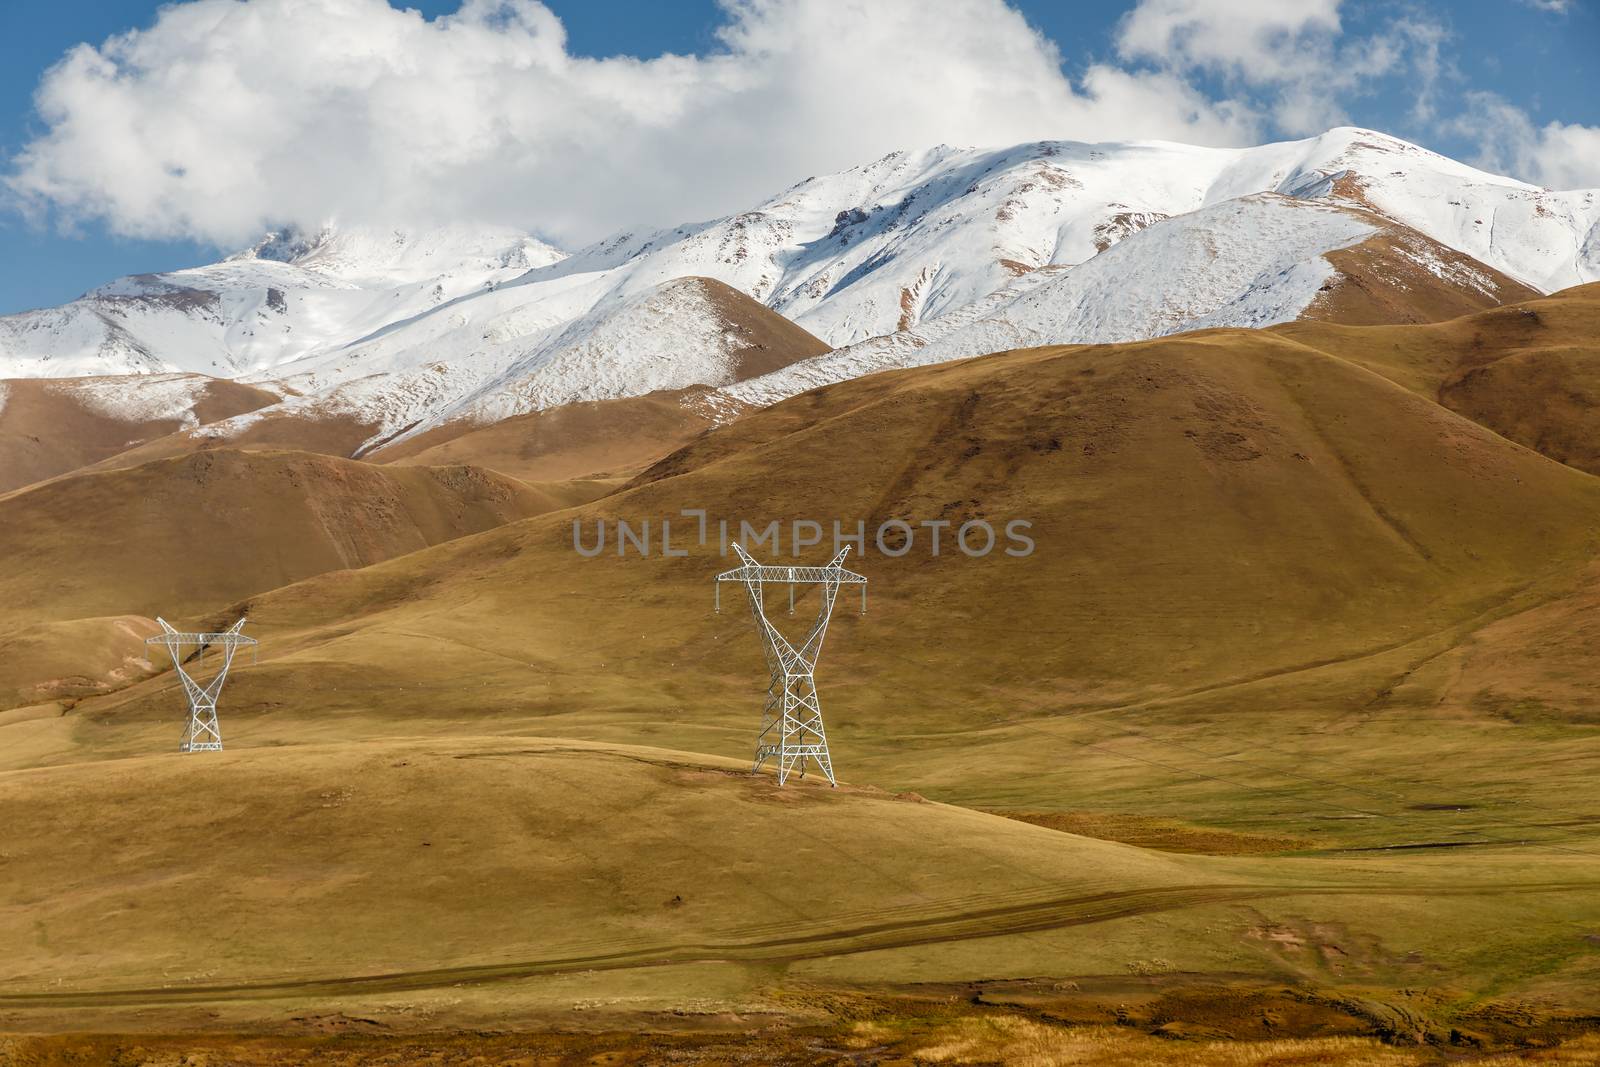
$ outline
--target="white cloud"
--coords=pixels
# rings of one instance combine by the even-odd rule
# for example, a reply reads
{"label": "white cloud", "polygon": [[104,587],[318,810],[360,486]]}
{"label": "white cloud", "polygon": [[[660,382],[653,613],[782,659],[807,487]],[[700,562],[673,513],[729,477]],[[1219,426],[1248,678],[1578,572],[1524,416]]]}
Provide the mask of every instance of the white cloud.
{"label": "white cloud", "polygon": [[[995,145],[1044,138],[1124,140],[1151,137],[1210,144],[1255,143],[1265,134],[1309,135],[1348,121],[1347,106],[1380,86],[1404,88],[1415,127],[1484,138],[1480,163],[1550,185],[1600,184],[1594,128],[1551,123],[1541,128],[1498,98],[1466,96],[1472,123],[1438,115],[1439,86],[1459,77],[1448,56],[1449,31],[1418,7],[1403,7],[1355,33],[1341,20],[1341,0],[1138,0],[1116,29],[1117,62],[1094,63],[1074,82],[1062,74],[1057,48],[1002,0],[726,0],[717,46],[702,55],[593,59],[571,55],[560,20],[537,0],[465,0],[459,12],[430,21],[382,0],[186,0],[163,7],[150,27],[71,52],[45,76],[35,99],[46,130],[11,161],[0,192],[12,206],[64,226],[99,219],[120,234],[241,245],[275,224],[492,222],[530,229],[570,247],[631,223],[674,223],[736,211],[804,176],[863,163],[895,148],[945,143]],[[1527,0],[1555,11],[1564,0]]]}
{"label": "white cloud", "polygon": [[1425,123],[1436,117],[1436,92],[1440,82],[1448,76],[1458,78],[1458,73],[1443,52],[1450,35],[1441,24],[1413,15],[1397,19],[1392,25],[1392,38],[1407,52],[1412,79],[1410,87],[1415,96],[1411,111],[1412,120]]}
{"label": "white cloud", "polygon": [[1389,19],[1380,30],[1363,36],[1348,35],[1340,17],[1341,0],[1142,0],[1120,23],[1117,45],[1123,59],[1146,62],[1179,74],[1202,72],[1220,77],[1227,84],[1265,90],[1274,127],[1292,134],[1311,134],[1348,121],[1343,98],[1363,92],[1375,79],[1390,75],[1408,76],[1416,96],[1412,117],[1421,122],[1431,117],[1434,86],[1446,69],[1440,51],[1448,35],[1442,25],[1412,10]]}
{"label": "white cloud", "polygon": [[1468,95],[1468,109],[1449,124],[1455,133],[1476,139],[1480,150],[1475,162],[1486,169],[1507,173],[1546,187],[1561,190],[1600,187],[1600,128],[1552,121],[1538,127],[1526,112],[1493,93],[1477,92]]}
{"label": "white cloud", "polygon": [[270,223],[482,221],[524,226],[571,244],[636,221],[673,222],[735,210],[808,174],[853,165],[895,148],[939,143],[998,144],[1048,137],[1103,139],[1161,137],[1203,143],[1245,143],[1259,132],[1254,114],[1242,104],[1209,100],[1172,71],[1092,67],[1076,87],[1061,74],[1056,48],[1000,0],[943,0],[932,18],[925,0],[728,0],[720,47],[703,56],[591,59],[570,55],[560,21],[536,0],[468,0],[457,14],[430,21],[380,0],[192,0],[165,7],[148,28],[73,51],[45,77],[36,97],[47,131],[18,154],[6,183],[19,203],[60,220],[103,219],[118,233],[147,237],[193,237],[225,245],[243,243]]}
{"label": "white cloud", "polygon": [[1530,172],[1538,175],[1541,183],[1556,189],[1600,188],[1600,127],[1561,123],[1552,121],[1538,130],[1538,139],[1532,150],[1533,165]]}
{"label": "white cloud", "polygon": [[1125,17],[1120,28],[1118,46],[1124,57],[1152,59],[1175,65],[1211,68],[1251,81],[1270,81],[1296,78],[1307,52],[1320,51],[1341,26],[1338,11],[1340,0],[1301,0],[1292,4],[1278,0],[1144,0]]}

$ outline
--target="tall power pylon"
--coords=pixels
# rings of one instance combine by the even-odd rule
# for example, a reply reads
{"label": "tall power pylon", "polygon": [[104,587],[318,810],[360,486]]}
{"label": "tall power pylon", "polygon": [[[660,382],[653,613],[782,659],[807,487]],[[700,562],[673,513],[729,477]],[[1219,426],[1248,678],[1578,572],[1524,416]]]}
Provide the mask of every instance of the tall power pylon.
{"label": "tall power pylon", "polygon": [[[756,563],[740,545],[733,545],[743,565],[716,576],[716,607],[720,612],[720,589],[723,582],[743,582],[769,670],[769,683],[752,772],[758,772],[765,761],[776,759],[778,782],[781,787],[797,767],[803,779],[808,759],[814,762],[832,785],[836,784],[813,672],[841,584],[860,584],[863,614],[866,606],[866,577],[843,568],[849,545],[823,567],[766,566]],[[790,612],[794,611],[794,589],[797,584],[817,584],[820,602],[817,617],[801,643],[793,644],[767,618],[764,591],[766,584],[781,583],[788,585]]]}
{"label": "tall power pylon", "polygon": [[[221,751],[223,747],[217,716],[217,702],[237,651],[244,646],[258,646],[258,640],[241,634],[245,621],[243,617],[227,630],[219,633],[181,633],[158,616],[163,633],[147,639],[147,644],[163,644],[168,650],[189,702],[190,713],[179,752]],[[185,668],[183,650],[191,645],[197,648],[197,655],[213,645],[220,645],[222,649],[222,664],[213,678],[203,686]]]}

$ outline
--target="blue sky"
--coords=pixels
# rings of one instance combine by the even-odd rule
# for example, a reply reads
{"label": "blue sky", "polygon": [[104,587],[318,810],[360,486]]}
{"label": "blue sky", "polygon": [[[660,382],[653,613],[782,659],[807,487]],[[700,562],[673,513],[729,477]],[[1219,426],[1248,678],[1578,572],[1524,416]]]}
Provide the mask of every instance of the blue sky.
{"label": "blue sky", "polygon": [[[1192,17],[1181,33],[1143,48],[1128,33],[1134,2],[1021,2],[1010,5],[1057,48],[1068,95],[1098,78],[1132,77],[1170,97],[1170,117],[1146,122],[1137,99],[1063,110],[1060,131],[1040,119],[1049,136],[1111,138],[1124,116],[1133,133],[1226,143],[1304,134],[1326,115],[1395,133],[1439,151],[1547,183],[1565,179],[1600,185],[1600,141],[1584,139],[1600,122],[1600,16],[1590,0],[1468,0],[1411,4],[1319,1],[1337,16],[1337,32],[1315,22],[1251,51],[1216,8],[1209,31]],[[805,79],[806,54],[766,56],[759,41],[745,47],[743,75],[703,63],[696,73],[664,76],[661,86],[700,79],[719,103],[701,115],[689,95],[689,127],[653,126],[654,149],[619,148],[559,172],[524,162],[529,134],[519,134],[453,172],[419,180],[416,202],[436,203],[429,180],[450,194],[505,159],[506,181],[462,192],[463,202],[489,204],[494,221],[534,229],[565,243],[597,235],[615,220],[595,203],[559,211],[547,205],[588,194],[588,172],[633,169],[631,184],[596,187],[593,200],[640,189],[639,203],[626,205],[645,221],[664,223],[745,205],[737,197],[773,191],[809,173],[862,161],[859,152],[894,146],[895,124],[836,137],[832,133],[884,91],[864,84],[852,102],[849,67]],[[104,205],[119,176],[99,170],[91,147],[63,145],[49,159],[49,196],[34,192],[26,218],[13,198],[0,198],[0,313],[63,302],[115,276],[203,263],[267,211],[276,190],[246,181],[237,197],[241,211],[196,211],[156,188],[149,199]],[[152,0],[5,0],[0,12],[0,172],[15,173],[17,153],[52,129],[32,104],[42,77],[74,45],[153,25],[160,5]],[[713,55],[741,48],[717,36],[730,14],[707,0],[667,3],[547,0],[564,27],[570,57]],[[928,48],[929,107],[905,125],[905,136],[970,144],[986,127],[980,114],[960,117],[937,99],[945,49],[962,48],[930,32],[928,41],[910,40],[904,82],[923,78],[915,51]],[[802,69],[749,92],[767,94],[758,107],[792,115],[791,132],[763,130],[757,109],[729,110],[726,82],[793,61]],[[286,217],[307,217],[323,208],[316,196],[347,176],[286,167]],[[749,161],[716,169],[720,180],[705,189],[692,169],[678,175],[672,153],[709,157],[743,144],[775,161],[767,170]],[[205,144],[206,126],[185,127],[201,101],[182,101],[169,116],[151,115],[152,141],[181,128]],[[1144,27],[1156,33],[1201,0],[1143,0]],[[630,65],[596,67],[603,86],[575,97],[588,106],[635,73]],[[567,152],[577,136],[607,141],[604,115],[579,128],[549,134]],[[431,19],[455,13],[458,0],[395,0]],[[631,137],[655,90],[645,85],[617,140]],[[1017,32],[993,42],[994,63],[1016,66]],[[1370,62],[1375,47],[1404,37],[1408,51],[1386,63]],[[795,24],[746,26],[752,36],[806,32],[799,15]],[[981,27],[985,0],[947,0]],[[364,136],[362,117],[353,114],[331,137]],[[873,40],[868,29],[842,23],[840,41]],[[981,84],[988,53],[962,54]],[[889,27],[879,52],[906,40],[905,27]],[[933,20],[945,12],[941,0],[926,0],[917,9]],[[842,98],[834,111],[788,97]],[[513,17],[504,13],[483,20],[480,32],[491,33]],[[706,127],[726,124],[723,139],[703,139]],[[351,213],[350,193],[326,210]],[[280,167],[283,158],[264,154],[259,168]],[[162,165],[178,173],[196,164],[182,159]],[[551,130],[554,120],[543,115],[529,129]],[[1280,57],[1293,70],[1268,74]],[[93,114],[79,117],[92,134]]]}

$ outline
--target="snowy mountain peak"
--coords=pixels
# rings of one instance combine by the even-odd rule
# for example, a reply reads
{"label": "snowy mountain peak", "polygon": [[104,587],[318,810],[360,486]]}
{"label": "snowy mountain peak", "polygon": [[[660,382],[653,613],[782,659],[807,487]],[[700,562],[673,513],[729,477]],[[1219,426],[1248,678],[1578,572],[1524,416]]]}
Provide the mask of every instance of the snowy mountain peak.
{"label": "snowy mountain peak", "polygon": [[287,227],[217,264],[115,280],[64,306],[0,318],[0,377],[49,377],[186,372],[229,378],[266,372],[314,353],[342,348],[388,327],[470,294],[487,291],[564,257],[561,251],[519,230],[459,225],[420,230],[329,226],[313,234]]}
{"label": "snowy mountain peak", "polygon": [[314,234],[291,227],[270,234],[250,248],[229,257],[228,262],[257,260],[280,262],[350,282],[366,285],[397,284],[468,272],[535,269],[559,261],[566,254],[528,234],[507,228],[455,225],[420,230],[377,227],[345,227],[329,224]]}
{"label": "snowy mountain peak", "polygon": [[255,259],[292,263],[311,252],[330,235],[331,231],[327,226],[315,233],[308,233],[292,225],[269,232],[253,246],[227,257],[228,262]]}

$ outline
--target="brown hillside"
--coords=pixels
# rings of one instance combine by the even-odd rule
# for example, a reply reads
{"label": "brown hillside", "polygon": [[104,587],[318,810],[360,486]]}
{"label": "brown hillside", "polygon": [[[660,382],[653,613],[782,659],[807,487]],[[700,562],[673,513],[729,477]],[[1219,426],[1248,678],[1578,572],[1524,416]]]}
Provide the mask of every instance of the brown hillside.
{"label": "brown hillside", "polygon": [[738,381],[780,369],[790,364],[829,351],[829,345],[793,322],[743,293],[713,278],[696,277],[690,280],[699,283],[704,295],[720,315],[725,326],[739,338],[740,345],[733,351]]}
{"label": "brown hillside", "polygon": [[1273,327],[1273,332],[1375,371],[1519,443],[1591,473],[1600,473],[1600,282],[1507,307],[1480,312],[1433,325],[1401,329],[1369,328],[1305,322]]}
{"label": "brown hillside", "polygon": [[[1023,807],[1079,789],[1048,770],[1029,730],[1111,710],[1197,705],[1242,723],[1286,705],[1334,714],[1378,698],[1415,657],[1432,656],[1490,622],[1576,588],[1600,519],[1600,481],[1532,453],[1368,371],[1267,332],[1221,331],[1134,345],[1022,352],[847,382],[753,414],[696,441],[635,488],[557,517],[530,520],[356,572],[342,572],[255,598],[252,617],[278,650],[236,690],[236,712],[260,741],[301,731],[305,717],[338,711],[341,729],[391,730],[397,717],[459,726],[487,715],[595,738],[648,737],[676,747],[736,755],[747,749],[759,656],[740,616],[709,617],[710,577],[724,562],[689,541],[692,520],[677,519],[673,541],[689,558],[577,557],[571,547],[573,519],[626,518],[636,524],[698,507],[731,519],[945,519],[1032,520],[1030,558],[868,554],[859,567],[873,579],[875,604],[864,622],[842,614],[823,671],[839,681],[834,732],[842,766],[995,807]],[[137,751],[172,697],[149,683],[83,707],[80,740],[104,751]],[[998,787],[993,766],[906,766],[897,737],[956,732],[990,737],[1014,785]],[[1294,721],[1281,714],[1263,738]]]}
{"label": "brown hillside", "polygon": [[45,622],[127,614],[183,620],[193,615],[324,571],[360,567],[510,521],[563,507],[585,497],[586,489],[539,488],[470,467],[387,468],[308,454],[216,451],[121,470],[79,475],[0,497],[0,555],[10,563],[0,577],[0,632]]}
{"label": "brown hillside", "polygon": [[528,481],[553,481],[579,478],[630,475],[668,455],[702,433],[744,410],[744,406],[702,387],[688,390],[653,393],[645,396],[564,405],[483,425],[460,422],[445,425],[364,455],[368,462],[403,465],[467,463],[491,469]]}
{"label": "brown hillside", "polygon": [[[701,435],[618,495],[247,597],[262,662],[239,670],[222,700],[223,754],[174,755],[183,701],[170,673],[0,722],[0,820],[17,825],[0,876],[20,913],[0,1005],[25,1029],[161,1026],[294,1018],[341,1026],[502,1025],[511,1012],[559,1027],[640,1026],[639,1018],[796,1017],[889,984],[953,1002],[1048,1004],[990,981],[1032,975],[1042,990],[1086,990],[1107,1026],[1139,1017],[1169,1037],[1212,982],[1202,1024],[1287,1029],[1228,984],[1269,983],[1306,1032],[1326,1033],[1306,1005],[1340,1005],[1386,1038],[1432,1048],[1491,1043],[1486,1030],[1552,1005],[1593,1016],[1600,983],[1587,935],[1600,927],[1597,627],[1600,480],[1524,448],[1394,380],[1406,359],[1384,374],[1275,331],[1215,331],[1132,345],[1039,349],[874,376],[806,394]],[[872,581],[869,615],[842,600],[817,674],[841,790],[745,777],[766,677],[747,614],[731,589],[715,617],[710,577],[729,563],[693,539],[689,507],[716,520],[1031,519],[1035,552],[1024,558],[944,551],[852,560]],[[279,473],[240,467],[236,481],[269,553],[356,523],[291,521],[303,505],[263,493]],[[572,551],[572,520],[672,520],[676,556],[607,553],[588,560]],[[94,546],[72,541],[70,557],[26,546],[35,567],[0,602],[25,605],[85,594],[52,584]],[[297,458],[365,478],[426,478],[428,470]],[[176,910],[195,897],[215,902],[213,925],[178,923]],[[100,583],[126,581],[139,562],[118,558]],[[70,515],[100,515],[104,495],[79,499]],[[199,456],[150,480],[161,493]],[[959,812],[923,797],[1020,816]]]}
{"label": "brown hillside", "polygon": [[72,700],[122,687],[158,672],[144,639],[161,631],[154,619],[140,616],[72,619],[64,622],[41,622],[0,634],[0,708],[36,705],[61,700]]}
{"label": "brown hillside", "polygon": [[1398,325],[1441,321],[1500,305],[1539,297],[1535,290],[1474,259],[1409,228],[1387,223],[1384,231],[1356,245],[1330,252],[1325,257],[1338,271],[1302,318],[1348,325]]}
{"label": "brown hillside", "polygon": [[[130,420],[109,415],[84,401],[83,387],[113,389],[137,398],[140,390],[168,384],[175,376],[160,376],[156,379],[131,376],[116,378],[63,379],[19,379],[0,382],[0,493],[94,464],[179,431],[183,424],[176,418]],[[182,377],[195,383],[192,414],[201,426],[277,403],[277,394],[236,382],[191,375]]]}

